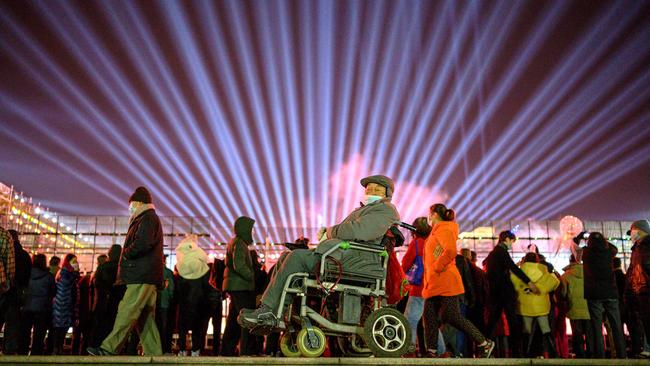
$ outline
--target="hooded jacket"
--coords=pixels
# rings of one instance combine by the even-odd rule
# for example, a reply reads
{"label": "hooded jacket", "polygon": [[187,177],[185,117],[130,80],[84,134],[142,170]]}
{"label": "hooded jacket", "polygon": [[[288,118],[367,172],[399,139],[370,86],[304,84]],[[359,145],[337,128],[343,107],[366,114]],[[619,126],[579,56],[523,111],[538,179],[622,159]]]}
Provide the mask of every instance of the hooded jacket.
{"label": "hooded jacket", "polygon": [[563,269],[564,273],[561,277],[562,287],[562,296],[568,300],[569,306],[567,317],[572,320],[579,320],[590,319],[587,302],[584,296],[584,278],[583,265],[578,263],[573,263]]}
{"label": "hooded jacket", "polygon": [[427,298],[435,296],[456,296],[464,293],[463,282],[455,262],[457,250],[456,246],[456,242],[458,238],[459,228],[457,223],[450,221],[442,221],[433,226],[432,230],[425,243],[424,254],[424,284],[422,293],[422,297]]}
{"label": "hooded jacket", "polygon": [[29,283],[25,310],[31,312],[44,312],[51,311],[52,301],[56,292],[56,286],[54,277],[48,270],[44,270],[40,268],[34,267],[31,272],[31,277]]}
{"label": "hooded jacket", "polygon": [[633,245],[629,268],[626,275],[626,293],[636,296],[643,295],[650,295],[650,235],[648,235]]}
{"label": "hooded jacket", "polygon": [[118,283],[129,284],[150,284],[161,286],[163,281],[163,234],[161,222],[154,209],[148,209],[143,212],[131,220],[126,238],[124,244],[118,271]]}
{"label": "hooded jacket", "polygon": [[194,236],[189,236],[181,241],[176,249],[177,263],[176,265],[179,275],[186,280],[191,280],[200,278],[208,272],[209,268],[207,264],[208,257],[204,250],[199,247]]}
{"label": "hooded jacket", "polygon": [[540,290],[540,295],[526,292],[527,285],[515,275],[511,273],[511,280],[517,293],[517,305],[516,312],[523,316],[534,317],[548,315],[550,311],[551,306],[549,293],[553,291],[558,287],[560,282],[556,276],[548,272],[548,269],[546,265],[540,263],[524,262],[521,267],[522,270]]}
{"label": "hooded jacket", "polygon": [[227,249],[223,282],[223,291],[255,291],[254,271],[253,265],[248,246],[253,240],[252,235],[252,231],[255,221],[251,218],[243,216],[237,219],[234,224],[234,229],[235,235],[228,244]]}

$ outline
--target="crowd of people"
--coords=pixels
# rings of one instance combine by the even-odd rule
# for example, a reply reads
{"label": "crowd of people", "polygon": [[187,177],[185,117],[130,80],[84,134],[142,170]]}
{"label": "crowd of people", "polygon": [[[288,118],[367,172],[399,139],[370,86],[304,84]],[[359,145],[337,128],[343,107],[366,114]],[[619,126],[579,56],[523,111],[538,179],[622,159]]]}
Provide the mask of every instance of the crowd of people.
{"label": "crowd of people", "polygon": [[[259,323],[273,321],[285,280],[292,272],[313,271],[320,257],[337,240],[377,240],[400,218],[391,201],[394,188],[392,180],[384,176],[370,176],[360,182],[367,192],[362,206],[339,224],[318,232],[319,247],[309,250],[308,239],[300,237],[267,273],[252,245],[255,219],[243,216],[234,221],[234,235],[228,244],[225,258],[211,261],[194,236],[188,236],[177,245],[175,269],[169,270],[163,250],[162,226],[148,189],[139,186],[129,198],[129,229],[123,245],[113,245],[107,254],[98,256],[95,271],[81,275],[77,258],[72,252],[62,259],[38,254],[31,256],[21,247],[18,231],[0,229],[0,328],[4,328],[2,354],[33,355],[123,355],[233,356],[280,355],[279,334],[258,335],[249,330]],[[480,264],[475,252],[457,246],[459,229],[454,211],[441,203],[430,206],[428,216],[413,221],[411,238],[399,268],[387,268],[400,273],[408,283],[407,292],[395,305],[405,316],[412,331],[410,351],[403,357],[506,357],[647,358],[650,333],[650,223],[646,220],[634,221],[628,233],[633,244],[629,267],[624,273],[616,248],[599,232],[581,233],[576,239],[571,258],[560,274],[532,244],[522,258],[511,258],[516,233],[507,229],[499,234],[498,243]],[[214,329],[211,347],[206,347],[206,337],[210,320]],[[329,342],[328,355],[342,355],[335,342]],[[64,347],[69,329],[73,329],[71,347]],[[222,327],[224,309],[227,315]]]}

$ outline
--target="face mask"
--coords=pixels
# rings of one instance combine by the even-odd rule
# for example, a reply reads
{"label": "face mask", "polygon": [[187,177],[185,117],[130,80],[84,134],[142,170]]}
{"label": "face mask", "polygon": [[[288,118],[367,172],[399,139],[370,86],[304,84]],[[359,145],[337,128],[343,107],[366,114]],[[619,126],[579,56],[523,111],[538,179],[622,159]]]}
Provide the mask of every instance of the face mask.
{"label": "face mask", "polygon": [[365,205],[367,205],[373,203],[382,199],[382,197],[381,196],[371,195],[365,195],[364,199]]}
{"label": "face mask", "polygon": [[134,202],[130,202],[132,203],[129,203],[129,207],[128,209],[130,214],[132,215],[136,212],[137,208],[135,203]]}
{"label": "face mask", "polygon": [[79,271],[79,264],[77,263],[71,263],[71,267],[76,271]]}
{"label": "face mask", "polygon": [[630,240],[633,244],[634,243],[639,240],[639,235],[638,230],[633,230],[630,235]]}

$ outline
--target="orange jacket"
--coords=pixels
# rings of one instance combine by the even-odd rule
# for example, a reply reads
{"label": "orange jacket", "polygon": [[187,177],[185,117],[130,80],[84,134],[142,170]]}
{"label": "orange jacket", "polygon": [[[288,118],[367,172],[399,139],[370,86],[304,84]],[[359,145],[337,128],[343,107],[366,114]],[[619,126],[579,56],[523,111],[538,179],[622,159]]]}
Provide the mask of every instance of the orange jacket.
{"label": "orange jacket", "polygon": [[456,244],[459,232],[459,228],[457,223],[450,221],[442,221],[434,226],[425,244],[424,251],[424,287],[422,293],[422,297],[427,298],[435,296],[456,296],[464,293],[464,289],[461,276],[456,266],[455,260],[457,251]]}

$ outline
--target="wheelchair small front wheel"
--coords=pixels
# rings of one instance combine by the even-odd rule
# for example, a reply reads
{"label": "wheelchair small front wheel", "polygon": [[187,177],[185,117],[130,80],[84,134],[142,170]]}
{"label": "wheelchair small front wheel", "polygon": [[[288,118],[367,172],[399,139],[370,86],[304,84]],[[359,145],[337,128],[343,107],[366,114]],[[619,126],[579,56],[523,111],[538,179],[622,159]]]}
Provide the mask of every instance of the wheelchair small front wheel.
{"label": "wheelchair small front wheel", "polygon": [[408,352],[410,346],[411,334],[411,330],[408,321],[404,315],[395,309],[391,308],[381,308],[372,312],[365,321],[364,328],[364,333],[368,347],[376,357],[399,357]]}
{"label": "wheelchair small front wheel", "polygon": [[321,356],[325,350],[327,344],[325,334],[320,328],[316,327],[312,327],[313,332],[315,336],[314,340],[310,340],[309,334],[307,328],[303,328],[298,332],[297,341],[297,346],[301,353],[304,357],[308,357],[315,358]]}
{"label": "wheelchair small front wheel", "polygon": [[280,339],[280,349],[283,355],[288,358],[297,357],[301,357],[301,352],[297,345],[297,332],[291,332],[285,331],[282,335]]}

